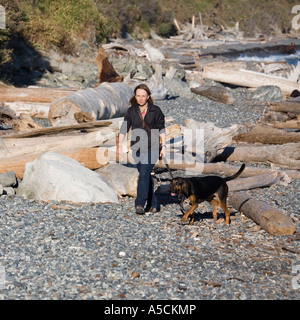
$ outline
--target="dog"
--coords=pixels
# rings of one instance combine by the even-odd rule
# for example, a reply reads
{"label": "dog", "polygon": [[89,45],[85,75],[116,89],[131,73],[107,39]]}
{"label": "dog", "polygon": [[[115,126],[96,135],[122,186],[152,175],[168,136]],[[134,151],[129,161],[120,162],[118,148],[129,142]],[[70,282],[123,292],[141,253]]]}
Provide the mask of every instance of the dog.
{"label": "dog", "polygon": [[184,223],[190,215],[191,216],[189,224],[192,225],[194,221],[194,211],[198,206],[202,202],[207,201],[214,205],[213,216],[215,221],[217,217],[217,209],[219,205],[222,208],[225,214],[225,223],[227,226],[230,222],[230,213],[227,206],[228,186],[226,182],[235,179],[241,175],[245,168],[245,164],[242,165],[238,172],[231,176],[226,178],[219,177],[214,175],[210,176],[200,177],[182,178],[180,177],[172,179],[168,190],[171,194],[173,196],[177,194],[179,195],[183,195],[190,200],[190,206],[181,219]]}

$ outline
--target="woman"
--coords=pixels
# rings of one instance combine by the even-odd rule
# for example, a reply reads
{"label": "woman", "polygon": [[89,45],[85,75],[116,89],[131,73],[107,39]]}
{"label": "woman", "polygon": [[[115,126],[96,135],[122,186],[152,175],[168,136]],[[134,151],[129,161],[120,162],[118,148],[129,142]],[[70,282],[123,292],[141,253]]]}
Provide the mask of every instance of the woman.
{"label": "woman", "polygon": [[[165,122],[164,115],[159,107],[153,104],[149,88],[144,84],[139,84],[134,91],[134,97],[130,100],[131,106],[127,111],[120,129],[117,147],[118,154],[122,154],[122,142],[129,129],[132,129],[131,136],[131,143],[132,155],[136,163],[139,174],[139,178],[137,188],[137,196],[135,202],[136,214],[144,214],[146,210],[153,213],[156,212],[157,202],[154,192],[153,180],[151,176],[151,172],[159,157],[166,155],[166,147]],[[161,142],[161,151],[159,147],[159,139]]]}

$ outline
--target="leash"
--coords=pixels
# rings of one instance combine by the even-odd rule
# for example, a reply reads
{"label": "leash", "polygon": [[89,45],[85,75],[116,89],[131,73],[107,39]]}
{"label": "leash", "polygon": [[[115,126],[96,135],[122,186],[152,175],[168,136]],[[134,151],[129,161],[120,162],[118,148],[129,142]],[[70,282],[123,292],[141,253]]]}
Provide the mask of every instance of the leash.
{"label": "leash", "polygon": [[171,179],[174,179],[174,177],[166,160],[165,156],[162,156],[162,159],[171,177]]}
{"label": "leash", "polygon": [[[174,179],[174,177],[168,164],[165,157],[163,156],[162,155],[162,159],[170,175],[172,180]],[[185,214],[185,209],[184,211],[183,204],[184,196],[182,195],[180,196],[178,196],[180,203],[179,203],[181,210],[182,213]]]}

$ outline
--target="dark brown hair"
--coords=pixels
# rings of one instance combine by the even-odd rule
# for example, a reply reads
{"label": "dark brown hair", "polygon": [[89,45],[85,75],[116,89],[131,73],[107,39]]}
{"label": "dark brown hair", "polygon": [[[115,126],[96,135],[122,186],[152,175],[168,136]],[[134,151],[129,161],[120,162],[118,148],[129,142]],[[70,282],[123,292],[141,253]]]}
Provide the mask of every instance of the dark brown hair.
{"label": "dark brown hair", "polygon": [[132,106],[137,104],[136,97],[135,99],[136,92],[138,89],[142,89],[146,91],[149,96],[148,101],[149,102],[153,104],[153,99],[151,97],[151,92],[149,88],[146,84],[141,84],[137,86],[136,86],[134,90],[134,96],[131,98],[130,103]]}

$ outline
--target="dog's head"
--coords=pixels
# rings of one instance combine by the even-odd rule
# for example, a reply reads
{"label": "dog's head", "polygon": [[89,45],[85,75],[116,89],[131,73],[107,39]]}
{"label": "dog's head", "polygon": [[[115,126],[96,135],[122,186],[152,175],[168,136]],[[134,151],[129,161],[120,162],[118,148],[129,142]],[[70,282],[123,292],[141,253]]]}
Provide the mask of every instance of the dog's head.
{"label": "dog's head", "polygon": [[178,177],[171,180],[168,191],[170,192],[173,197],[176,194],[183,194],[185,189],[186,183],[183,178]]}

